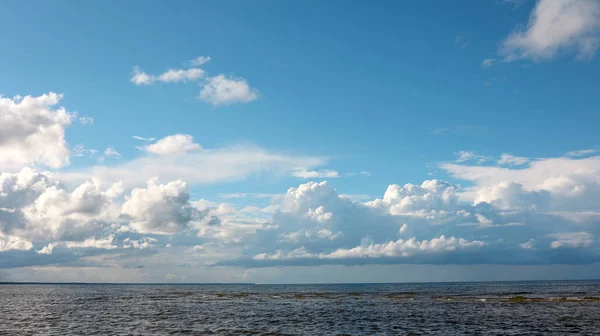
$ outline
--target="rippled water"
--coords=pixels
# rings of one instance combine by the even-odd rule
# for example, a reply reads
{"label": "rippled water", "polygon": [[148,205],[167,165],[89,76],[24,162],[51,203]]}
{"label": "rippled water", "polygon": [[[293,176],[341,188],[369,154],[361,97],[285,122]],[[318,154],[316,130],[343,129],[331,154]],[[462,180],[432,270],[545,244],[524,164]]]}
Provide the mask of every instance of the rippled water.
{"label": "rippled water", "polygon": [[569,333],[600,335],[600,281],[579,281],[575,282],[526,282],[403,284],[309,285],[35,285],[0,285],[0,335],[175,335],[180,334],[203,335],[511,335],[563,335]]}

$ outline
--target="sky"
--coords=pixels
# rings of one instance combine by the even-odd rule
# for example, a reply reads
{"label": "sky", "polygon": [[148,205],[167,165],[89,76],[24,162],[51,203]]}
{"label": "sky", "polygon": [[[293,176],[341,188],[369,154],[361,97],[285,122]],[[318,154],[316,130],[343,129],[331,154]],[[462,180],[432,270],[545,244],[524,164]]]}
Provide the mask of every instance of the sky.
{"label": "sky", "polygon": [[289,283],[520,280],[600,278],[600,94],[600,0],[376,1],[204,1],[88,2],[0,1],[0,236],[0,281],[165,282],[232,282]]}

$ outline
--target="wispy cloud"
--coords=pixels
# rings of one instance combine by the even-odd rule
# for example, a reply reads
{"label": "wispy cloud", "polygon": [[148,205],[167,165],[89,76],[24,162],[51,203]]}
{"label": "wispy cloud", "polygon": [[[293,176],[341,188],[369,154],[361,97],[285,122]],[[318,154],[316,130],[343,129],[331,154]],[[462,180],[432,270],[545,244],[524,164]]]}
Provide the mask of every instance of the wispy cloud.
{"label": "wispy cloud", "polygon": [[153,137],[143,137],[134,135],[134,136],[131,137],[134,139],[144,141],[153,141],[157,139]]}
{"label": "wispy cloud", "polygon": [[482,68],[488,68],[492,66],[494,64],[495,60],[494,58],[491,58],[483,60],[480,66]]}
{"label": "wispy cloud", "polygon": [[486,131],[486,128],[482,126],[470,125],[457,125],[459,126],[443,127],[437,128],[432,131],[432,134],[437,135],[471,135],[480,134]]}
{"label": "wispy cloud", "polygon": [[600,149],[583,149],[585,150],[580,150],[570,151],[566,153],[566,156],[573,157],[580,157],[594,154],[600,152]]}

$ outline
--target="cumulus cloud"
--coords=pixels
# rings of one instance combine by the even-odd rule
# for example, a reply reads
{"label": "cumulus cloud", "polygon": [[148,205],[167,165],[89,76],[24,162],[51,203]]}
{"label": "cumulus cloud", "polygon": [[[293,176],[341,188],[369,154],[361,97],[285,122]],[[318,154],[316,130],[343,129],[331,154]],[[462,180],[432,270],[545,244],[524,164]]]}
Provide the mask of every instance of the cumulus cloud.
{"label": "cumulus cloud", "polygon": [[115,217],[118,210],[112,202],[123,192],[121,184],[117,183],[105,190],[101,190],[101,183],[97,180],[85,182],[70,192],[55,185],[45,188],[35,199],[32,203],[21,207],[26,224],[18,230],[23,235],[27,235],[40,240],[48,239],[77,240],[85,238],[95,234],[105,228]]}
{"label": "cumulus cloud", "polygon": [[163,138],[152,144],[142,147],[142,149],[150,153],[162,155],[184,153],[188,151],[199,150],[203,148],[199,144],[195,143],[193,138],[191,135],[179,134],[175,134]]}
{"label": "cumulus cloud", "polygon": [[31,242],[15,236],[5,235],[0,231],[0,252],[8,251],[13,250],[30,250],[33,246]]}
{"label": "cumulus cloud", "polygon": [[258,91],[251,88],[245,79],[241,78],[230,78],[222,74],[217,76],[209,78],[199,95],[200,99],[209,103],[215,106],[228,105],[235,103],[246,103],[258,99]]}
{"label": "cumulus cloud", "polygon": [[457,179],[471,181],[475,185],[467,189],[460,195],[466,200],[490,201],[489,195],[495,194],[500,196],[505,203],[511,203],[514,196],[530,203],[534,199],[547,204],[547,209],[554,211],[580,211],[598,209],[600,196],[600,157],[594,156],[583,158],[570,158],[566,157],[554,158],[542,158],[531,161],[527,167],[516,169],[508,167],[477,166],[448,163],[439,166]]}
{"label": "cumulus cloud", "polygon": [[123,248],[146,249],[156,247],[158,242],[158,239],[150,237],[142,237],[139,239],[125,238],[122,242],[122,246]]}
{"label": "cumulus cloud", "polygon": [[543,60],[548,60],[564,53],[575,53],[578,59],[593,57],[600,42],[600,3],[596,0],[540,0],[536,4],[531,14],[526,28],[516,30],[503,41],[500,52],[508,62],[520,59]]}
{"label": "cumulus cloud", "polygon": [[134,231],[140,233],[169,234],[181,232],[187,229],[191,221],[201,219],[200,214],[190,202],[186,183],[180,180],[170,182],[166,184],[158,184],[154,179],[147,183],[147,188],[135,188],[122,206],[122,213],[129,222],[129,227]]}
{"label": "cumulus cloud", "polygon": [[111,234],[110,236],[103,238],[98,239],[94,238],[89,238],[82,241],[69,241],[64,243],[66,247],[71,248],[85,248],[108,249],[112,249],[119,248],[114,244],[115,236]]}
{"label": "cumulus cloud", "polygon": [[23,97],[17,96],[10,98],[0,96],[0,167],[5,166],[25,165],[38,162],[49,167],[58,168],[69,163],[69,150],[65,138],[65,130],[71,123],[75,115],[62,107],[56,107],[62,98],[61,94],[51,92],[37,97],[27,96]]}
{"label": "cumulus cloud", "polygon": [[382,199],[377,199],[372,201],[367,204],[373,207],[380,208],[384,208],[391,214],[411,214],[424,209],[432,209],[447,210],[453,208],[456,204],[458,198],[456,194],[457,187],[447,182],[439,180],[426,180],[421,185],[407,184],[403,186],[395,184],[389,185]]}
{"label": "cumulus cloud", "polygon": [[[14,238],[12,242],[18,239],[23,242],[56,240],[61,241],[73,241],[67,247],[73,246],[110,228],[111,223],[115,221],[119,214],[119,209],[114,203],[122,192],[121,184],[115,184],[106,189],[102,189],[100,182],[96,180],[83,183],[72,190],[68,190],[49,173],[41,173],[29,168],[25,168],[18,173],[11,174],[7,173],[0,174],[0,234]],[[51,253],[54,245],[49,245],[46,249],[42,249],[40,253]]]}
{"label": "cumulus cloud", "polygon": [[137,66],[135,66],[132,72],[132,76],[130,80],[132,82],[137,85],[147,85],[151,84],[155,81],[154,77],[146,73]]}

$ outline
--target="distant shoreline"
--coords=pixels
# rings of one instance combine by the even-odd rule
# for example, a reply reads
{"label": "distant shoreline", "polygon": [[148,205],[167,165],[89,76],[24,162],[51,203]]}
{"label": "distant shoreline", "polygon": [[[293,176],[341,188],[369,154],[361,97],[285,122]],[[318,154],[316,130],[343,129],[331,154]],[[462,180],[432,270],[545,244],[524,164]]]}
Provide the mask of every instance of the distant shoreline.
{"label": "distant shoreline", "polygon": [[122,282],[0,282],[0,285],[111,285],[118,286],[122,285],[131,286],[146,286],[150,285],[161,286],[167,286],[172,285],[182,286],[186,285],[193,286],[277,286],[328,286],[345,285],[349,286],[356,285],[393,285],[404,284],[408,285],[427,284],[431,285],[481,283],[513,283],[536,282],[575,282],[600,281],[600,279],[562,279],[557,280],[504,280],[492,281],[488,280],[478,281],[473,281],[425,282],[400,282],[346,283],[182,283],[174,283],[152,282],[146,283]]}

